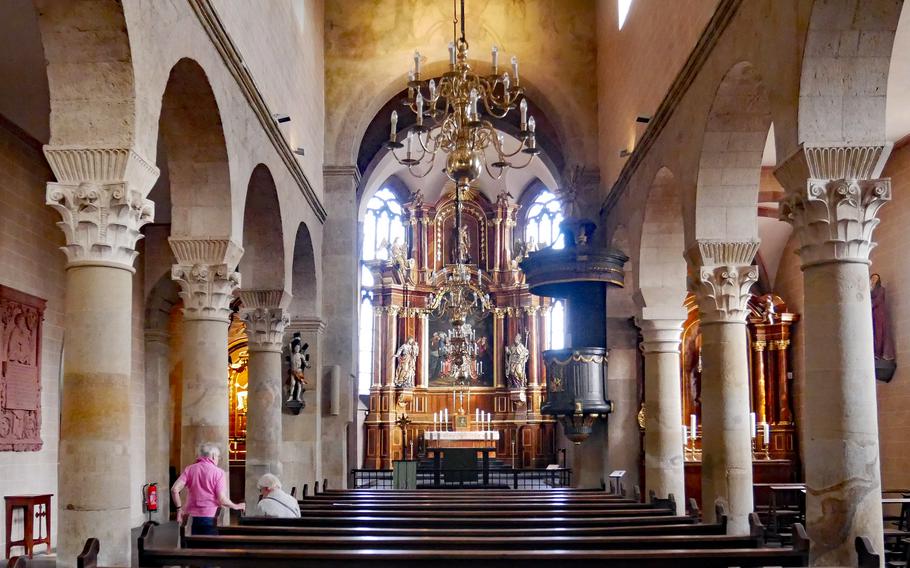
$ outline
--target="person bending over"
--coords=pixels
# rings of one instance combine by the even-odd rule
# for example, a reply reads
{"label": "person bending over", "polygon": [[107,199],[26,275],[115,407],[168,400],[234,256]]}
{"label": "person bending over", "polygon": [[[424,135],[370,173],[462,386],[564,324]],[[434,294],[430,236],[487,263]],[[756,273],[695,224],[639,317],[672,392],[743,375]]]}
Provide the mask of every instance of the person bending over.
{"label": "person bending over", "polygon": [[277,476],[267,473],[260,477],[257,483],[261,498],[258,504],[258,514],[265,517],[290,518],[299,518],[301,515],[299,504],[295,498],[282,490],[281,483]]}
{"label": "person bending over", "polygon": [[[228,498],[225,472],[217,466],[221,453],[217,445],[210,443],[204,443],[199,446],[198,456],[195,463],[185,468],[172,487],[171,492],[173,502],[177,508],[177,522],[182,525],[187,517],[192,518],[191,531],[193,535],[217,535],[217,518],[218,508],[223,506],[236,510],[245,510],[245,503],[234,503]],[[188,491],[186,507],[181,506],[180,493],[185,487]]]}

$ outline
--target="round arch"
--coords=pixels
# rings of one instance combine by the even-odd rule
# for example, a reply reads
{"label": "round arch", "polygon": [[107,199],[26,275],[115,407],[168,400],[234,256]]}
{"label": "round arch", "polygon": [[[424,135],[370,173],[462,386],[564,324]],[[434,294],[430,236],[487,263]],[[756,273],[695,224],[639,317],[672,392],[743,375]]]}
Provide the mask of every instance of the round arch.
{"label": "round arch", "polygon": [[680,308],[683,304],[686,293],[687,266],[684,255],[685,239],[682,211],[681,189],[672,171],[663,166],[655,176],[648,191],[641,228],[641,234],[637,260],[635,264],[637,275],[635,279],[645,307],[652,307],[658,303]]}
{"label": "round arch", "polygon": [[270,170],[262,163],[254,168],[249,181],[243,217],[243,240],[244,254],[241,266],[244,289],[253,290],[282,290],[286,289],[284,241],[282,230],[282,219],[277,189]]}
{"label": "round arch", "polygon": [[292,292],[293,298],[289,310],[292,318],[314,317],[321,313],[321,305],[317,280],[316,257],[309,229],[305,223],[301,222],[298,227],[294,243],[292,270]]}
{"label": "round arch", "polygon": [[232,233],[232,212],[231,185],[227,150],[219,108],[206,73],[196,60],[184,58],[177,62],[171,70],[163,96],[159,127],[159,166],[162,170],[161,181],[153,193],[168,192],[170,199],[171,235],[177,237],[197,236],[216,237],[230,237]]}
{"label": "round arch", "polygon": [[59,2],[55,0],[35,0],[46,63],[50,100],[50,146],[70,145],[120,148],[133,146],[136,136],[136,115],[134,70],[126,20],[121,2]]}
{"label": "round arch", "polygon": [[708,115],[699,164],[696,192],[695,239],[752,240],[757,238],[757,224],[756,217],[762,156],[772,120],[770,101],[767,90],[757,69],[749,61],[742,61],[733,65],[724,76],[717,89]]}

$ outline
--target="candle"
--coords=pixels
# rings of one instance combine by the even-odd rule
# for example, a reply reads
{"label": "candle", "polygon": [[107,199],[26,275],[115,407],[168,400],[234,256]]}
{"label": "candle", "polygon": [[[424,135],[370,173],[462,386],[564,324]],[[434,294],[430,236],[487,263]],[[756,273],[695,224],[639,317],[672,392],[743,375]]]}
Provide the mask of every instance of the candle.
{"label": "candle", "polygon": [[390,140],[394,142],[396,140],[398,116],[397,111],[393,110],[391,114]]}
{"label": "candle", "polygon": [[422,125],[423,119],[423,108],[424,100],[422,95],[419,89],[416,96],[416,117],[417,125]]}
{"label": "candle", "polygon": [[750,426],[751,436],[753,439],[756,438],[757,433],[756,424],[756,415],[753,411],[753,413],[750,413]]}
{"label": "candle", "polygon": [[454,42],[450,42],[448,46],[449,54],[449,64],[454,67],[456,63],[456,48]]}
{"label": "candle", "polygon": [[694,414],[690,414],[690,435],[693,440],[696,439],[697,426],[696,415]]}
{"label": "candle", "polygon": [[764,444],[767,448],[769,446],[770,432],[770,426],[767,422],[763,424],[763,436]]}
{"label": "candle", "polygon": [[435,80],[431,79],[429,82],[429,97],[431,102],[435,100],[437,98],[436,95],[436,87]]}
{"label": "candle", "polygon": [[513,71],[512,75],[514,76],[516,87],[519,83],[518,60],[517,56],[512,56],[511,59],[512,71]]}
{"label": "candle", "polygon": [[448,409],[444,407],[443,414],[443,423],[445,426],[446,431],[448,427]]}
{"label": "candle", "polygon": [[419,51],[415,50],[414,55],[414,62],[415,66],[414,68],[415,76],[419,76],[420,72],[420,55]]}
{"label": "candle", "polygon": [[478,102],[479,96],[478,92],[476,88],[472,88],[470,94],[470,108],[471,116],[474,120],[478,120]]}
{"label": "candle", "polygon": [[520,114],[520,130],[524,131],[527,130],[527,100],[524,97],[519,104]]}
{"label": "candle", "polygon": [[433,418],[433,430],[436,431],[438,430],[438,414],[434,411]]}
{"label": "candle", "polygon": [[688,433],[688,429],[686,425],[684,423],[682,426],[682,436],[683,446],[685,447],[687,444]]}
{"label": "candle", "polygon": [[536,127],[536,122],[533,116],[528,119],[528,125],[527,123],[528,131],[533,137]]}
{"label": "candle", "polygon": [[498,49],[496,45],[492,45],[492,73],[495,74],[497,73],[498,63]]}
{"label": "candle", "polygon": [[475,423],[478,427],[479,429],[480,417],[480,410],[481,409],[477,408],[475,410]]}

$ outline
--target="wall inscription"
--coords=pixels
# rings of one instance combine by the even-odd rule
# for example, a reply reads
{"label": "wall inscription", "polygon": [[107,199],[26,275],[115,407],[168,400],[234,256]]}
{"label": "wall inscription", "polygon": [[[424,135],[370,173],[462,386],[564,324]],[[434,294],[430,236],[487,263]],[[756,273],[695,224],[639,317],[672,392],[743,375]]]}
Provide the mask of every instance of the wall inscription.
{"label": "wall inscription", "polygon": [[41,426],[41,407],[40,350],[41,328],[46,300],[0,285],[0,451],[36,451],[41,449],[43,444],[40,436]]}

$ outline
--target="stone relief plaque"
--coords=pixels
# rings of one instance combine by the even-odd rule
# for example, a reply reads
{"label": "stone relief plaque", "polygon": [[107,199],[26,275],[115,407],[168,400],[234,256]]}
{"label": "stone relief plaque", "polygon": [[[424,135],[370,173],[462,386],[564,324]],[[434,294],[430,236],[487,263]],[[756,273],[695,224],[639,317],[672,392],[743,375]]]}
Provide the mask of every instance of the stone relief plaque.
{"label": "stone relief plaque", "polygon": [[0,451],[36,451],[41,449],[43,443],[40,437],[41,425],[41,410],[40,349],[41,327],[46,301],[0,284]]}

